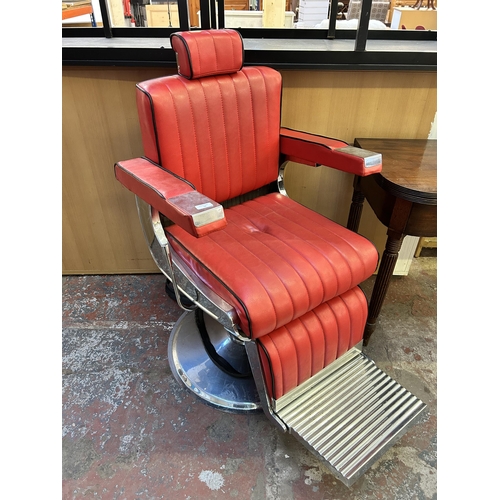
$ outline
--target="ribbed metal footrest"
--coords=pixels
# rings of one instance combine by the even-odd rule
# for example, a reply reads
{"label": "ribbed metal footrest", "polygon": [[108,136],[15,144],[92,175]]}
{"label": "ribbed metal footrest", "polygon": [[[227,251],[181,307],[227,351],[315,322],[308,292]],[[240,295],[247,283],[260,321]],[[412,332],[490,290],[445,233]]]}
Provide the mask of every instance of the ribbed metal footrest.
{"label": "ribbed metal footrest", "polygon": [[346,485],[350,486],[398,439],[406,432],[409,427],[419,421],[425,413],[426,405],[376,366],[373,361],[355,348],[291,393],[276,401],[275,413],[288,426],[290,431],[309,449],[320,458],[324,460],[333,473]]}

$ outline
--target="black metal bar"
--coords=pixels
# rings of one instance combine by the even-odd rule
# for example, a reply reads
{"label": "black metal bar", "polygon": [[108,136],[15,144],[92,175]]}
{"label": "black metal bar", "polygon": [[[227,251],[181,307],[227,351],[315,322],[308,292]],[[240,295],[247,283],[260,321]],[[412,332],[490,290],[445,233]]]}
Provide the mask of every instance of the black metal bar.
{"label": "black metal bar", "polygon": [[218,0],[218,25],[219,29],[221,29],[225,28],[225,24],[224,5],[224,0]]}
{"label": "black metal bar", "polygon": [[[437,71],[437,51],[398,51],[396,42],[393,47],[384,47],[383,50],[357,52],[350,50],[340,51],[318,50],[282,50],[258,49],[245,51],[245,64],[249,66],[256,65],[264,65],[280,69],[303,69],[320,70],[325,69],[348,70],[374,70]],[[155,66],[176,68],[176,60],[174,51],[162,40],[154,41],[148,49],[143,44],[137,47],[131,45],[111,44],[107,47],[90,47],[70,45],[62,48],[62,65],[69,65],[138,66]],[[91,31],[91,27],[86,30]]]}
{"label": "black metal bar", "polygon": [[217,29],[217,21],[216,4],[216,0],[210,0],[210,18],[211,28],[213,29]]}
{"label": "black metal bar", "polygon": [[[338,13],[338,1],[336,0],[331,0],[330,9],[330,15],[328,31],[327,36],[328,39],[334,39],[335,37],[336,21]],[[334,6],[335,4],[335,8],[334,10]]]}
{"label": "black metal bar", "polygon": [[368,31],[369,23],[371,12],[372,0],[362,0],[361,11],[356,35],[355,50],[358,52],[365,51],[366,47],[366,43],[368,36]]}
{"label": "black metal bar", "polygon": [[[328,31],[327,29],[307,29],[259,28],[237,28],[244,38],[280,39],[284,40],[293,39],[309,40],[326,39]],[[370,30],[370,40],[387,40],[387,42],[402,41],[437,41],[437,31],[425,30]],[[171,32],[180,30],[177,28],[155,27],[118,27],[112,29],[113,38],[168,38]],[[62,26],[62,38],[95,38],[104,36],[104,28],[99,26],[95,28],[75,27],[66,27]],[[335,40],[356,40],[356,30],[348,29],[336,30]],[[191,28],[196,31],[199,28]]]}
{"label": "black metal bar", "polygon": [[180,30],[183,31],[189,31],[190,29],[190,22],[188,5],[187,0],[177,0],[178,2],[178,9],[180,26]]}
{"label": "black metal bar", "polygon": [[[292,29],[288,30],[268,28],[241,28],[237,29],[242,35],[244,39],[249,38],[288,40],[326,40],[327,29]],[[384,40],[390,45],[399,41],[408,42],[418,41],[416,42],[437,41],[437,31],[425,30],[371,30],[370,35],[370,40]],[[133,46],[135,38],[169,38],[170,34],[180,30],[177,28],[155,27],[150,28],[142,27],[131,28],[127,27],[112,28],[113,37],[127,39]],[[62,38],[79,38],[84,39],[89,38],[104,37],[104,28],[100,27],[95,28],[81,27],[62,27]],[[343,30],[336,30],[335,40],[355,40],[356,30]],[[194,32],[200,28],[191,28]]]}
{"label": "black metal bar", "polygon": [[104,31],[105,37],[108,38],[112,38],[112,30],[110,22],[110,18],[109,14],[108,7],[106,0],[99,0],[99,4],[100,8]]}
{"label": "black metal bar", "polygon": [[200,6],[201,28],[203,29],[210,29],[210,25],[209,0],[200,0]]}

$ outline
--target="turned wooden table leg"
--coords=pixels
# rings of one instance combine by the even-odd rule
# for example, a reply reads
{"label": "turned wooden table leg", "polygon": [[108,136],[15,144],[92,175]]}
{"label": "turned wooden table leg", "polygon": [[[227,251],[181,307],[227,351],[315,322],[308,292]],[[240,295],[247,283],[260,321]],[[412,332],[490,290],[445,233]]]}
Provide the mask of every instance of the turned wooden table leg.
{"label": "turned wooden table leg", "polygon": [[378,317],[388,289],[398,257],[404,236],[403,234],[388,229],[388,236],[378,271],[370,301],[368,313],[368,317],[364,332],[364,345],[367,345],[370,337],[375,329]]}
{"label": "turned wooden table leg", "polygon": [[354,188],[350,210],[347,224],[346,228],[358,233],[359,225],[363,209],[363,205],[365,197],[359,186],[359,182],[360,178],[356,176],[354,182]]}

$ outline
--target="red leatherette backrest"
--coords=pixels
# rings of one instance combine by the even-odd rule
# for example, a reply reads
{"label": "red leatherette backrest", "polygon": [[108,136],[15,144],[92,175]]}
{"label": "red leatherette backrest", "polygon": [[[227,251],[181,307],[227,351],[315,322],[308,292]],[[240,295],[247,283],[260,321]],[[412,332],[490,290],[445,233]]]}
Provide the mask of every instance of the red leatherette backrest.
{"label": "red leatherette backrest", "polygon": [[[211,76],[199,76],[210,73],[206,66],[193,70],[190,79],[177,75],[150,80],[137,85],[137,101],[145,156],[192,183],[196,189],[215,201],[220,202],[256,189],[276,180],[278,171],[281,103],[281,74],[268,67],[246,67],[240,70],[234,68],[239,65],[236,57],[224,57],[227,74],[220,74],[216,63]],[[231,35],[226,38],[231,51],[236,54],[235,37]],[[224,44],[219,39],[217,44],[211,44],[217,54],[221,52]],[[209,37],[200,36],[195,43],[211,43]],[[207,57],[207,50],[198,51]]]}

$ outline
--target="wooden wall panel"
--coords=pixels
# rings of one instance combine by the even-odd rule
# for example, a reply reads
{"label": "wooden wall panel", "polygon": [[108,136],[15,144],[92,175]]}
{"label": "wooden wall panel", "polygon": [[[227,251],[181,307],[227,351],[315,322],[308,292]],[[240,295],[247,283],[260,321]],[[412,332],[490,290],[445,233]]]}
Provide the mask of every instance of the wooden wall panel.
{"label": "wooden wall panel", "polygon": [[[173,72],[162,68],[62,67],[63,133],[62,149],[63,171],[63,274],[94,274],[158,272],[144,241],[136,212],[134,196],[115,180],[113,170],[114,162],[143,155],[135,101],[135,83]],[[373,72],[309,71],[283,71],[283,125],[298,129],[340,138],[352,143],[355,137],[427,138],[436,112],[436,74],[416,72]],[[323,167],[316,170],[292,163],[286,171],[287,190],[292,197],[342,224],[346,223],[352,191],[352,176]],[[367,236],[374,231],[373,214],[366,206],[360,229]],[[379,233],[384,230],[383,225],[373,239],[383,240]]]}
{"label": "wooden wall panel", "polygon": [[[428,138],[437,109],[437,74],[432,72],[388,72],[283,71],[283,104],[282,125],[288,127],[337,138],[352,143],[356,137],[389,138]],[[296,200],[341,224],[346,225],[351,201],[353,176],[325,167],[314,168],[290,163],[286,170],[285,181],[288,194]],[[369,205],[365,203],[359,231],[376,245],[380,255],[384,249],[386,238],[386,229],[378,220]]]}
{"label": "wooden wall panel", "polygon": [[157,268],[151,258],[143,237],[136,210],[134,196],[114,179],[114,162],[143,155],[135,99],[135,83],[166,74],[165,70],[158,69],[102,68],[82,68],[72,67],[63,69],[62,97],[63,101],[62,125],[63,133],[62,150],[63,172],[63,274],[84,274],[158,272]]}

